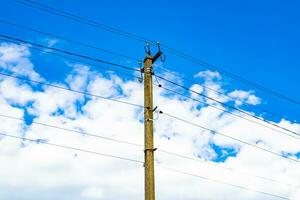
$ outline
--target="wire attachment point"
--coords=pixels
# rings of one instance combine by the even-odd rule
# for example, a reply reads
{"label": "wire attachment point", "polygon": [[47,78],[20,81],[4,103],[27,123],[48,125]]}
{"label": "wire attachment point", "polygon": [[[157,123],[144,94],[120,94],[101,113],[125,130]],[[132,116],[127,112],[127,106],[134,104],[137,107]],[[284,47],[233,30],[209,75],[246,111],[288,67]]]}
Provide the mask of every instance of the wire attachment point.
{"label": "wire attachment point", "polygon": [[141,84],[143,82],[143,78],[144,68],[142,66],[142,62],[141,61],[137,62],[139,63],[140,71],[140,78],[139,76],[138,80]]}

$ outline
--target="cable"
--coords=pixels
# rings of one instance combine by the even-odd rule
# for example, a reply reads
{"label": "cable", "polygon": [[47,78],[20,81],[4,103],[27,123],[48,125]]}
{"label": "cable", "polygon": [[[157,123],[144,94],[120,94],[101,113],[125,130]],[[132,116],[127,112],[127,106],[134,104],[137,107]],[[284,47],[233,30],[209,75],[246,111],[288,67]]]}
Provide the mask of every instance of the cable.
{"label": "cable", "polygon": [[299,160],[288,157],[281,154],[264,148],[254,145],[250,143],[237,138],[235,138],[231,136],[216,131],[200,125],[181,118],[164,112],[160,111],[160,114],[163,114],[169,117],[177,120],[194,126],[197,127],[201,128],[201,129],[209,131],[219,135],[223,137],[228,138],[230,139],[246,145],[263,151],[277,156],[282,158],[285,159],[293,161],[297,163],[300,163],[300,161]]}
{"label": "cable", "polygon": [[[233,106],[226,104],[208,96],[197,92],[186,87],[169,80],[163,77],[156,75],[154,75],[158,78],[175,85],[187,90],[204,97],[214,101],[232,109],[234,109],[240,112],[256,119],[264,122],[281,129],[292,133],[299,136],[299,134],[295,132],[283,127],[276,124],[274,124],[266,120],[255,116]],[[0,37],[1,37],[12,40],[21,42],[25,42],[25,43],[34,45],[40,47],[56,51],[72,55],[78,56],[82,58],[86,58],[98,61],[100,60],[89,57],[77,54],[54,48],[48,47],[34,43],[33,43],[19,39],[14,38],[7,36],[1,35],[0,33]],[[99,61],[104,62],[108,64],[112,64],[112,65],[134,70],[140,71],[140,70],[123,66],[109,62],[101,60]]]}
{"label": "cable", "polygon": [[[21,4],[47,12],[56,15],[60,16],[79,22],[95,27],[99,28],[106,31],[112,32],[119,35],[136,40],[142,42],[147,42],[151,44],[155,45],[155,41],[137,35],[114,28],[86,18],[54,8],[34,1],[28,0],[12,0],[17,3]],[[267,93],[297,105],[300,106],[300,102],[299,101],[287,96],[258,84],[248,80],[242,77],[237,75],[215,66],[200,60],[192,56],[186,54],[180,51],[170,47],[164,44],[161,44],[166,50],[172,54],[180,57],[202,66],[205,66],[211,69],[219,70],[220,71],[227,76],[246,84],[250,85]]]}
{"label": "cable", "polygon": [[199,175],[183,171],[176,169],[163,166],[159,165],[157,165],[157,167],[170,171],[176,172],[177,173],[186,175],[195,177],[204,180],[220,184],[226,185],[237,188],[244,190],[253,192],[258,193],[269,196],[278,198],[283,199],[289,200],[289,198],[282,196],[281,196],[266,192],[257,190],[254,190],[250,188],[225,182],[223,181],[214,179]]}
{"label": "cable", "polygon": [[[179,173],[196,177],[206,180],[225,185],[227,185],[241,189],[250,191],[263,194],[266,195],[280,198],[284,199],[288,199],[287,198],[276,195],[270,193],[254,190],[241,186],[217,180],[211,179],[207,177],[196,175],[190,173],[167,167],[161,166],[162,165],[157,165],[157,167],[165,169],[171,171]],[[84,149],[80,148],[67,146],[54,143],[51,143],[46,141],[42,143],[51,146],[70,150],[74,150],[82,152],[101,156],[113,158],[138,163],[144,163],[144,162],[139,160],[118,156],[112,155]],[[12,138],[29,141],[32,142],[36,142],[39,140],[37,139],[31,139],[29,138],[16,136],[0,132],[0,135]]]}
{"label": "cable", "polygon": [[158,149],[156,150],[158,151],[167,154],[177,157],[202,163],[206,165],[208,165],[223,169],[231,172],[235,172],[239,174],[248,176],[254,178],[255,178],[280,184],[290,187],[300,188],[300,186],[287,183],[284,183],[278,180],[271,178],[258,175],[246,172],[232,168],[216,164],[213,162],[208,162],[204,160],[197,158],[192,157],[180,154],[174,153],[169,151]]}
{"label": "cable", "polygon": [[0,75],[12,78],[17,79],[28,82],[30,82],[34,83],[51,87],[55,88],[72,92],[82,95],[87,96],[94,97],[107,100],[124,104],[133,106],[135,107],[144,108],[144,106],[137,104],[129,102],[116,99],[111,98],[98,95],[93,94],[67,88],[60,86],[44,82],[28,79],[17,76],[10,74],[8,74],[0,72]]}
{"label": "cable", "polygon": [[[268,114],[278,118],[281,119],[287,118],[284,116],[266,109],[260,107],[254,106],[252,104],[245,102],[243,103],[245,104],[252,107],[254,109],[258,111],[262,111],[264,114]],[[222,92],[212,88],[205,85],[201,85],[201,87],[202,87],[215,93],[215,94],[222,95],[232,100],[234,100],[236,99],[229,95],[224,92]],[[178,75],[170,70],[163,68],[165,67],[160,66],[160,69],[169,73],[171,73],[176,77],[186,81],[192,84],[198,84],[198,83],[190,79],[183,77],[178,76]]]}
{"label": "cable", "polygon": [[[88,136],[101,139],[108,140],[120,143],[127,144],[133,146],[142,147],[142,145],[135,143],[126,141],[104,136],[94,134],[83,131],[80,131],[72,129],[61,127],[60,126],[52,125],[40,122],[34,121],[31,123],[43,126],[57,129],[69,132],[77,133],[82,134],[86,136]],[[11,116],[5,115],[0,113],[0,117],[5,118],[21,121],[25,122],[25,120],[24,119]]]}
{"label": "cable", "polygon": [[258,89],[264,92],[272,95],[285,100],[296,105],[300,106],[300,102],[299,101],[278,92],[265,87],[259,84],[253,82],[247,79],[235,74],[220,68],[220,67],[215,66],[208,63],[200,60],[194,57],[188,55],[184,53],[169,47],[163,44],[160,45],[163,46],[172,54],[185,59],[196,64],[201,65],[199,66],[204,66],[210,69],[217,70],[219,71],[228,77],[229,77],[238,81],[244,84],[246,84]]}
{"label": "cable", "polygon": [[79,41],[72,40],[65,37],[60,36],[55,34],[45,32],[35,29],[21,25],[17,24],[4,20],[0,19],[0,23],[2,23],[17,27],[22,29],[41,34],[53,37],[66,41],[72,43],[82,46],[86,47],[100,51],[110,54],[133,60],[140,62],[141,60],[137,58],[119,53],[109,50],[95,46],[94,46],[90,44],[83,43]]}
{"label": "cable", "polygon": [[[201,96],[203,96],[209,99],[219,103],[228,107],[236,110],[242,113],[255,118],[255,119],[259,120],[286,131],[290,132],[294,134],[299,135],[299,134],[295,132],[285,128],[276,124],[271,123],[268,121],[255,116],[250,114],[249,113],[230,105],[226,104],[207,96],[194,91],[184,86],[178,84],[172,81],[166,79],[160,76],[156,75],[155,75],[156,77],[161,79],[178,86],[197,94]],[[0,37],[4,37],[4,38],[20,42],[24,42],[28,44],[32,44],[36,46],[52,50],[69,54],[85,58],[87,57],[77,54],[72,53],[64,51],[64,50],[57,49],[37,44],[22,40],[14,38],[8,36],[4,36],[0,34]],[[122,67],[128,69],[137,70],[137,69],[121,66]],[[101,59],[101,62],[112,64],[112,63],[106,61],[102,61]],[[99,61],[99,59],[95,59],[93,58],[89,57],[87,58]],[[113,64],[115,66],[119,66],[121,65]],[[266,126],[264,127],[269,127],[267,126]]]}
{"label": "cable", "polygon": [[227,107],[231,109],[233,109],[239,112],[249,116],[256,119],[264,122],[270,125],[274,126],[283,130],[294,134],[298,136],[300,136],[300,134],[289,129],[285,128],[281,126],[270,122],[262,118],[260,118],[245,111],[235,107],[222,102],[213,98],[195,91],[185,86],[179,84],[173,81],[167,79],[161,76],[155,75],[156,76],[160,79],[177,86],[193,93],[215,102]]}
{"label": "cable", "polygon": [[[273,182],[286,185],[286,186],[290,186],[298,188],[300,188],[299,186],[291,185],[293,184],[283,183],[277,180],[269,178],[251,174],[244,172],[231,168],[226,167],[208,162],[198,159],[183,155],[172,152],[159,148],[158,147],[157,151],[160,152],[174,156],[185,159],[192,160],[203,163],[203,164],[210,165],[224,169],[225,169],[232,172],[232,171],[252,177],[262,179],[264,180]],[[39,125],[69,132],[77,133],[82,134],[85,136],[93,137],[98,139],[102,139],[111,141],[125,144],[138,147],[143,147],[143,145],[127,141],[99,135],[97,135],[83,131],[80,131],[72,129],[62,127],[48,124],[36,121],[33,121],[32,124],[36,124]],[[5,115],[0,113],[0,117],[26,122],[23,118],[13,117],[14,116]]]}
{"label": "cable", "polygon": [[107,61],[102,60],[100,59],[87,56],[68,51],[55,48],[51,47],[47,47],[47,46],[31,42],[17,38],[12,37],[5,35],[0,34],[0,37],[11,40],[25,43],[36,46],[38,47],[47,49],[52,50],[66,54],[82,58],[94,61],[101,63],[109,64],[110,65],[119,67],[131,70],[140,72],[140,69],[138,69],[122,65],[121,65]]}
{"label": "cable", "polygon": [[291,137],[295,139],[300,140],[300,137],[297,136],[293,134],[294,135],[289,134],[285,132],[283,132],[277,129],[257,122],[247,118],[241,115],[236,114],[236,113],[228,111],[228,110],[220,108],[211,104],[205,102],[191,97],[183,94],[174,90],[167,88],[161,85],[159,86],[155,84],[154,85],[165,90],[176,94],[188,99],[199,102],[199,103],[203,103],[205,105],[229,114],[235,116],[235,117],[243,119],[250,122],[261,126],[277,132],[287,136]]}
{"label": "cable", "polygon": [[[117,156],[109,154],[106,154],[94,151],[83,149],[75,147],[71,147],[69,146],[52,143],[46,141],[42,143],[51,146],[67,149],[72,150],[74,150],[87,153],[103,156],[108,157],[124,160],[139,163],[144,163],[141,161],[129,158],[121,157],[122,156]],[[22,137],[12,135],[3,133],[0,132],[0,135],[5,136],[12,138],[24,140],[32,142],[37,142],[37,139],[33,139]]]}
{"label": "cable", "polygon": [[[60,10],[34,1],[27,0],[23,1],[17,0],[12,0],[17,3],[32,7],[55,15],[61,16],[68,19],[86,24],[103,30],[114,33],[118,35],[133,39],[142,42],[151,42],[148,39],[137,35],[114,28],[89,19]],[[151,43],[155,43],[152,40]]]}
{"label": "cable", "polygon": [[[79,63],[89,65],[102,69],[113,71],[117,73],[125,75],[129,77],[132,77],[139,80],[141,79],[141,77],[133,75],[133,74],[128,73],[114,69],[98,65],[77,59],[73,58],[63,55],[55,53],[53,51],[49,51],[35,47],[31,46],[30,48],[37,51],[48,54],[54,55],[58,57],[64,58],[68,60],[74,61]],[[23,44],[25,43],[16,42],[17,44],[21,46],[28,47],[28,45]],[[8,42],[9,42],[12,40],[0,38],[0,40]]]}
{"label": "cable", "polygon": [[[269,178],[251,174],[244,172],[231,168],[226,167],[208,162],[198,159],[179,154],[172,152],[159,148],[158,147],[157,151],[160,152],[174,156],[185,159],[192,160],[203,163],[203,164],[210,165],[224,169],[225,169],[232,172],[232,171],[252,177],[262,179],[264,180],[273,182],[286,185],[286,186],[290,186],[298,188],[300,188],[299,186],[291,185],[293,184],[283,183],[277,180]],[[70,129],[58,126],[48,124],[36,121],[33,121],[32,124],[36,124],[39,125],[69,132],[77,133],[82,134],[86,136],[93,137],[98,139],[102,139],[111,141],[125,144],[138,147],[143,147],[143,145],[127,141],[99,135],[97,135],[83,131],[73,130],[75,129]],[[0,113],[0,117],[26,122],[23,118],[21,118],[5,115]]]}

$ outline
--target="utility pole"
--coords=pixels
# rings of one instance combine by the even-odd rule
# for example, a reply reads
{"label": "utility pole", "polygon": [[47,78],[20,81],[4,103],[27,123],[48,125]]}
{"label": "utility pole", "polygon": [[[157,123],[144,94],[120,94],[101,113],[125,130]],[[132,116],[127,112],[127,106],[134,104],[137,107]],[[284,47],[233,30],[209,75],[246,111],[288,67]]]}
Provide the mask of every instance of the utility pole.
{"label": "utility pole", "polygon": [[152,65],[163,53],[159,50],[152,58],[149,46],[148,44],[148,49],[146,52],[146,56],[144,60],[144,66],[143,70],[144,74],[144,105],[145,109],[144,116],[144,132],[145,136],[144,141],[144,155],[145,189],[145,200],[155,200],[155,192],[154,169],[154,152],[156,149],[154,148],[153,135],[153,92],[152,78],[153,72]]}

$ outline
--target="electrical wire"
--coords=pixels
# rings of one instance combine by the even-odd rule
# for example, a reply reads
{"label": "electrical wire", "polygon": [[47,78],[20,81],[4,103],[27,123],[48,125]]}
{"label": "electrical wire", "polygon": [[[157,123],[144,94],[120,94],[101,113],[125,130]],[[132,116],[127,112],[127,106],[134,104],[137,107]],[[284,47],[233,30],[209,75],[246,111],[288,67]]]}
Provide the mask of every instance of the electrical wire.
{"label": "electrical wire", "polygon": [[195,98],[188,96],[174,90],[168,88],[161,85],[159,85],[153,84],[156,86],[165,90],[181,96],[187,99],[192,99],[190,100],[196,101],[205,105],[206,106],[208,106],[220,111],[227,113],[234,116],[258,125],[269,129],[277,132],[283,135],[288,136],[294,139],[300,140],[300,137],[297,136],[293,134],[293,135],[287,133],[279,130],[275,128],[257,122],[247,118],[241,115],[239,115],[233,112],[231,112],[225,109],[223,109],[212,104],[207,103],[204,101],[199,100]]}
{"label": "electrical wire", "polygon": [[[97,134],[90,133],[85,131],[81,131],[73,129],[61,127],[61,126],[46,124],[48,123],[37,122],[39,121],[33,121],[32,124],[36,124],[39,125],[56,129],[61,130],[68,132],[77,133],[81,134],[85,136],[88,136],[101,139],[108,140],[115,142],[131,145],[131,146],[144,147],[141,145],[136,143],[130,142],[123,140],[113,138],[104,136]],[[4,118],[8,118],[9,119],[21,121],[25,122],[26,121],[22,118],[20,118],[3,114],[0,113],[0,117]]]}
{"label": "electrical wire", "polygon": [[[137,35],[114,28],[110,26],[105,25],[90,19],[85,18],[71,13],[54,8],[34,1],[27,0],[23,1],[17,0],[12,0],[17,3],[21,4],[50,13],[56,15],[79,22],[98,28],[106,31],[114,33],[118,35],[133,39],[142,42],[151,42],[148,39]],[[153,41],[150,43],[154,43]]]}
{"label": "electrical wire", "polygon": [[[281,129],[292,133],[298,136],[299,136],[299,134],[295,132],[283,127],[276,124],[270,122],[264,119],[257,117],[254,115],[250,114],[247,112],[235,107],[224,103],[208,96],[197,92],[189,88],[176,83],[173,81],[171,81],[161,76],[155,75],[155,77],[165,81],[169,83],[173,84],[182,88],[189,91],[201,96],[205,96],[204,97],[221,104],[232,109],[234,109],[240,112],[256,119],[264,122],[268,124],[276,127]],[[52,50],[60,52],[66,53],[66,51],[54,48],[48,47],[34,43],[29,42],[24,40],[18,39],[11,37],[8,36],[4,36],[0,34],[0,37],[4,37],[4,38],[20,42],[24,42],[28,44],[33,44],[36,46]],[[123,68],[137,70],[137,69],[122,66]],[[87,57],[90,59],[99,61],[99,59],[91,58],[93,57]],[[86,58],[86,56],[75,54],[77,56],[81,57]],[[112,64],[111,62],[103,61],[101,59],[101,62]],[[74,54],[74,53],[67,52],[67,54],[75,55]],[[115,64],[113,63],[114,66],[121,66],[116,64]],[[264,126],[267,127],[269,126]]]}
{"label": "electrical wire", "polygon": [[[262,191],[256,190],[251,189],[246,187],[229,183],[219,180],[217,180],[203,176],[198,175],[187,172],[182,171],[168,167],[163,166],[159,164],[160,165],[156,165],[157,167],[170,171],[195,177],[200,178],[204,180],[216,183],[233,187],[240,189],[249,191],[266,195],[283,199],[288,199],[288,198],[281,196]],[[43,144],[59,148],[78,151],[91,154],[100,156],[113,158],[132,162],[139,163],[145,163],[142,161],[138,160],[119,156],[108,154],[103,153],[89,150],[76,147],[72,147],[64,145],[53,143],[47,142],[49,141],[45,141],[41,143]],[[38,139],[34,139],[23,137],[13,135],[0,132],[0,135],[5,136],[11,138],[23,140],[33,142],[38,142]]]}
{"label": "electrical wire", "polygon": [[248,142],[242,140],[228,135],[222,133],[209,128],[203,126],[192,122],[184,119],[162,111],[160,111],[160,114],[163,114],[169,117],[182,122],[189,124],[202,129],[205,130],[212,132],[215,134],[219,135],[223,137],[231,139],[231,140],[236,141],[238,142],[254,148],[260,150],[274,155],[284,159],[293,161],[297,163],[300,163],[300,160],[295,159],[288,157],[276,152],[266,149]]}
{"label": "electrical wire", "polygon": [[[135,79],[140,80],[143,78],[139,76],[138,76],[128,73],[116,69],[110,68],[112,67],[108,67],[97,65],[93,64],[95,63],[90,63],[86,61],[81,60],[71,57],[66,56],[61,54],[55,53],[54,52],[56,51],[50,51],[36,47],[30,46],[31,49],[47,54],[54,55],[58,57],[59,57],[72,61],[74,61],[80,64],[84,64],[96,67],[101,69],[110,70],[108,71],[113,71],[119,74],[122,74]],[[16,42],[17,44],[21,46],[27,47],[29,46],[25,44],[20,42]],[[6,39],[0,38],[1,41],[10,42],[12,41],[8,39]]]}
{"label": "electrical wire", "polygon": [[[299,186],[294,185],[287,183],[283,183],[277,180],[270,178],[256,175],[247,173],[242,171],[227,167],[226,167],[209,162],[183,155],[172,152],[159,148],[157,148],[157,151],[160,152],[170,155],[185,159],[191,160],[203,163],[204,164],[209,165],[227,170],[232,172],[233,171],[237,173],[247,175],[247,176],[273,182],[291,187],[300,188]],[[107,140],[120,143],[142,148],[144,146],[140,144],[127,141],[113,138],[96,134],[91,133],[84,131],[80,131],[73,129],[66,128],[59,126],[55,125],[51,125],[49,124],[36,121],[32,121],[32,124],[35,124],[60,130],[68,132],[77,133],[81,134],[85,136],[94,137],[94,138]],[[25,123],[26,121],[22,118],[7,115],[3,114],[0,113],[0,117],[15,120],[21,121]]]}
{"label": "electrical wire", "polygon": [[[131,33],[120,30],[110,26],[105,25],[95,21],[70,13],[48,6],[31,0],[12,0],[15,2],[21,4],[47,12],[56,15],[89,25],[110,32],[129,38],[142,42],[147,42],[153,45],[155,45],[154,41],[144,37]],[[296,105],[300,106],[300,102],[299,101],[278,92],[267,88],[259,84],[253,82],[240,76],[227,71],[223,69],[210,64],[180,51],[163,44],[160,45],[165,48],[168,52],[174,55],[178,56],[196,64],[207,67],[211,69],[217,70],[221,72],[227,76],[245,84],[247,84],[260,90],[277,97],[285,100]]]}
{"label": "electrical wire", "polygon": [[119,53],[109,50],[102,48],[89,44],[84,43],[79,41],[73,40],[70,39],[59,35],[46,32],[35,29],[14,23],[1,19],[0,18],[0,23],[7,24],[12,26],[17,27],[24,30],[28,30],[32,32],[38,33],[44,35],[45,35],[69,42],[75,44],[85,47],[86,47],[100,51],[113,55],[137,61],[138,62],[142,61],[141,60],[137,58],[123,54]]}
{"label": "electrical wire", "polygon": [[[254,106],[251,104],[247,102],[243,102],[245,105],[252,106],[250,107],[256,110],[265,113],[263,114],[268,114],[273,116],[279,119],[285,119],[286,117],[282,115],[260,107]],[[225,97],[230,99],[231,100],[235,100],[235,98],[229,95],[224,92],[222,92],[207,86],[203,84],[201,84],[201,88],[202,87],[207,90],[211,91],[216,94],[221,95]],[[177,78],[179,78],[192,84],[200,84],[188,78],[178,76],[177,74],[172,71],[165,68],[161,66],[159,68],[164,71],[168,73],[173,73],[171,74]]]}
{"label": "electrical wire", "polygon": [[180,158],[187,159],[185,160],[190,160],[202,163],[203,164],[219,168],[232,172],[239,173],[237,174],[245,175],[249,177],[260,179],[265,181],[269,181],[275,183],[276,183],[290,187],[299,188],[300,188],[300,186],[291,184],[289,183],[284,183],[278,180],[271,178],[259,175],[254,174],[240,170],[233,168],[228,167],[220,165],[217,164],[213,162],[209,162],[201,159],[188,156],[176,153],[169,151],[163,150],[158,148],[157,151]]}
{"label": "electrical wire", "polygon": [[[48,145],[61,148],[72,150],[74,150],[91,154],[107,157],[119,159],[134,162],[139,163],[143,163],[143,161],[135,160],[136,159],[127,158],[119,156],[117,156],[109,154],[102,153],[94,151],[84,149],[80,148],[63,145],[58,144],[54,143],[50,143],[50,142],[45,141],[41,143]],[[0,135],[12,138],[24,140],[32,142],[36,142],[39,140],[37,139],[32,139],[24,137],[16,136],[0,132]]]}
{"label": "electrical wire", "polygon": [[258,120],[273,126],[275,127],[283,130],[294,134],[298,136],[300,136],[300,134],[296,132],[281,126],[270,122],[262,118],[256,117],[258,116],[253,115],[248,112],[241,109],[237,108],[234,106],[229,105],[218,100],[214,98],[208,96],[204,94],[197,92],[196,91],[189,88],[185,86],[179,84],[173,81],[167,79],[161,76],[155,75],[158,78],[172,84],[190,92],[198,95],[215,102],[220,104],[229,108],[237,111],[241,113],[256,119],[257,120]]}
{"label": "electrical wire", "polygon": [[101,99],[105,99],[106,100],[120,103],[136,107],[143,108],[144,108],[144,106],[137,104],[129,102],[116,99],[111,98],[93,94],[76,90],[64,87],[61,86],[48,83],[25,78],[11,74],[7,74],[7,73],[0,72],[0,75],[16,79],[21,80],[26,82],[30,82],[35,83],[37,84],[46,86],[63,90],[73,92],[82,95],[93,97]]}
{"label": "electrical wire", "polygon": [[6,35],[4,35],[0,34],[0,37],[11,40],[28,44],[33,45],[38,47],[47,49],[52,50],[63,53],[69,55],[79,57],[81,58],[90,60],[110,65],[127,69],[140,72],[140,69],[138,69],[122,65],[121,65],[107,61],[96,58],[90,57],[85,55],[79,54],[72,52],[55,48],[51,47],[48,47],[44,45],[39,44],[32,42],[27,41],[22,39],[17,38]]}
{"label": "electrical wire", "polygon": [[196,174],[191,173],[168,167],[163,166],[161,165],[157,165],[157,167],[170,171],[190,176],[204,180],[212,182],[229,186],[241,189],[242,190],[250,191],[253,192],[258,193],[269,196],[278,198],[283,199],[289,200],[289,198],[283,196],[277,195],[270,193],[262,191],[256,190],[255,190],[251,188],[246,187],[234,184],[223,181],[210,178]]}

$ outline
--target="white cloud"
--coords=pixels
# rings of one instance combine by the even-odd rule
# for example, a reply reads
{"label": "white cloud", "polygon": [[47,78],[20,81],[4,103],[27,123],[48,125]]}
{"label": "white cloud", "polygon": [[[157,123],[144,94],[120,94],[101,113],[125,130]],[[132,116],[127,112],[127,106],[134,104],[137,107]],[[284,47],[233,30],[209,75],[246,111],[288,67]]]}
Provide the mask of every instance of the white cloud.
{"label": "white cloud", "polygon": [[234,99],[236,105],[241,105],[246,102],[247,103],[251,105],[257,105],[261,103],[261,99],[254,95],[252,91],[250,91],[235,90],[231,92],[227,95]]}
{"label": "white cloud", "polygon": [[[0,188],[4,188],[0,193],[0,199],[73,199],[77,200],[88,199],[143,199],[143,168],[141,164],[88,154],[74,150],[65,150],[45,145],[11,139],[7,137],[0,137]],[[299,185],[300,174],[298,164],[286,160],[229,139],[214,133],[170,118],[165,115],[159,115],[155,122],[155,147],[195,158],[200,157],[209,164],[180,158],[156,150],[156,161],[160,165],[174,168],[201,176],[283,196],[295,200],[299,198],[299,189],[285,186],[287,183]],[[37,89],[28,84],[8,78],[0,77],[0,113],[17,117],[28,118],[30,113],[34,117],[34,121],[70,129],[81,130],[89,133],[143,144],[143,110],[126,105],[93,97],[85,98],[81,95],[47,86]],[[185,100],[177,95],[168,95],[162,89],[154,88],[155,105],[159,105],[159,110],[179,116],[192,122],[240,139],[253,144],[257,142],[259,146],[279,152],[284,151],[295,153],[300,151],[299,140],[282,135],[275,131],[241,119],[191,100]],[[188,200],[203,199],[239,199],[272,200],[277,198],[264,195],[169,171],[158,167],[156,171],[156,194],[158,199],[184,199]],[[35,124],[26,124],[20,121],[0,117],[0,132],[41,139],[47,139],[51,142],[134,159],[143,160],[142,148],[95,138],[77,133],[64,131]],[[89,67],[75,64],[63,82],[53,83],[61,86],[131,102],[143,105],[143,85],[135,81],[126,81],[113,73],[101,74],[93,72]],[[34,70],[29,58],[30,54],[29,49],[11,44],[1,44],[1,50],[6,56],[0,57],[1,63],[0,67],[20,74],[19,68],[24,64],[28,69],[21,74],[34,78],[40,77]],[[204,86],[210,87],[220,92],[224,91],[220,82],[221,76],[216,72],[205,71],[198,73],[197,77],[205,77]],[[252,92],[236,90],[228,93],[237,101],[257,104],[261,101]],[[224,162],[212,162],[218,158],[218,152],[210,144],[219,145],[225,155],[229,153],[223,148],[233,148],[238,154],[234,157],[230,157]],[[192,85],[192,89],[226,102],[231,100],[206,89],[201,85]],[[282,119],[278,124],[300,133],[300,125]],[[244,173],[269,177],[283,183],[277,183],[255,178]],[[238,171],[227,170],[223,168],[233,168]],[[262,123],[259,119],[254,122]],[[197,96],[190,94],[192,98]],[[223,109],[221,105],[215,105]]]}

